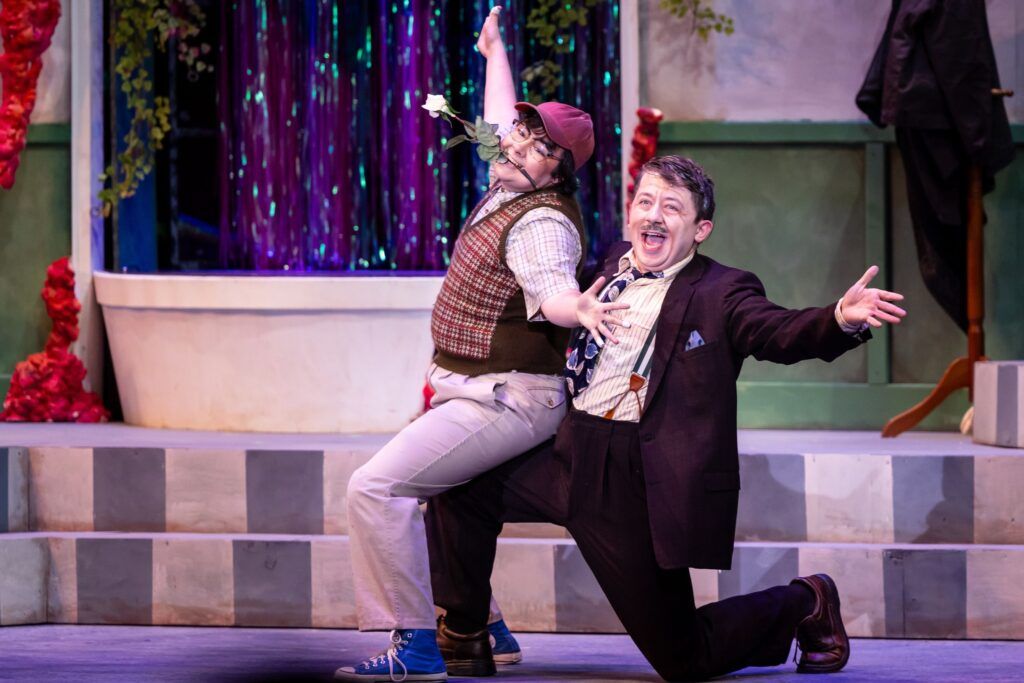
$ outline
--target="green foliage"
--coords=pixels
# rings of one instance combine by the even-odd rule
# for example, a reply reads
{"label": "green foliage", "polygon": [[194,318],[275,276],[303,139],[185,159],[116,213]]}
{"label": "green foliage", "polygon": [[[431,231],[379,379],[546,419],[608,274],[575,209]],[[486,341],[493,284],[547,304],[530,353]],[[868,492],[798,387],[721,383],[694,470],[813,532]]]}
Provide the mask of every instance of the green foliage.
{"label": "green foliage", "polygon": [[734,23],[732,18],[724,14],[716,13],[712,6],[713,0],[661,0],[660,5],[662,9],[683,20],[689,14],[693,19],[693,30],[706,42],[712,31],[730,36],[734,31]]}
{"label": "green foliage", "polygon": [[571,53],[573,46],[573,34],[577,27],[587,26],[590,9],[607,0],[540,0],[527,16],[526,28],[533,31],[533,37],[539,45],[548,49],[548,56],[530,65],[521,71],[521,78],[526,82],[530,101],[536,103],[550,99],[556,93],[562,82],[561,67],[553,58],[558,55]]}
{"label": "green foliage", "polygon": [[549,59],[545,59],[534,63],[523,69],[520,77],[526,82],[530,96],[530,101],[536,104],[550,99],[557,91],[562,82],[561,72],[562,68],[559,64]]}
{"label": "green foliage", "polygon": [[195,45],[194,40],[206,22],[205,15],[193,0],[112,0],[113,28],[111,38],[117,59],[114,69],[116,80],[124,94],[131,117],[130,126],[119,146],[115,162],[109,165],[99,178],[104,187],[98,194],[104,217],[109,214],[115,202],[134,195],[140,183],[153,169],[155,152],[162,148],[164,139],[171,128],[168,97],[153,96],[153,77],[147,67],[153,56],[154,43],[162,52],[166,52],[168,41],[177,40],[177,59],[187,66],[190,80],[212,70],[212,65],[203,58],[211,52],[208,44]]}
{"label": "green foliage", "polygon": [[[530,101],[536,103],[551,99],[556,93],[562,82],[562,68],[555,59],[559,55],[571,53],[573,46],[573,34],[577,27],[587,26],[590,9],[608,0],[541,0],[528,14],[526,28],[533,31],[533,38],[539,45],[548,49],[548,55],[523,69],[520,76],[526,84]],[[681,18],[692,17],[694,31],[706,42],[712,31],[727,35],[734,33],[734,20],[727,15],[715,12],[712,6],[714,0],[661,0],[660,6],[674,16]]]}

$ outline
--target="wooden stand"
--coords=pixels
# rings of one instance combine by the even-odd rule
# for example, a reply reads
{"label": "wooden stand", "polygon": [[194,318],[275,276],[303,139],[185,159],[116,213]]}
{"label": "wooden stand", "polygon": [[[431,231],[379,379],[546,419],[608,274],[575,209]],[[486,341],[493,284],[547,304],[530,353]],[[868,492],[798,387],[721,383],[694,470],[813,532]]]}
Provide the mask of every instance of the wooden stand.
{"label": "wooden stand", "polygon": [[[889,420],[882,431],[882,437],[894,437],[915,426],[956,390],[968,388],[969,399],[973,400],[973,370],[975,362],[985,359],[983,322],[984,312],[983,225],[984,217],[981,167],[973,163],[969,170],[967,204],[968,212],[967,235],[967,287],[968,345],[967,356],[957,358],[949,365],[936,386],[923,401]],[[1012,96],[1014,91],[993,89],[993,97]]]}

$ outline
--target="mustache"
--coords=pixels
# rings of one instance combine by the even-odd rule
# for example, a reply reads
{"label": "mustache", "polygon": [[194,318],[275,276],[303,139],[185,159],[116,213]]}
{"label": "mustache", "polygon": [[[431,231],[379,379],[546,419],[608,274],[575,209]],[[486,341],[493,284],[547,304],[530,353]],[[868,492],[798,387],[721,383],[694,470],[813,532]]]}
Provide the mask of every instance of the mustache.
{"label": "mustache", "polygon": [[651,223],[645,223],[638,228],[638,232],[656,232],[662,234],[668,234],[667,229],[663,226],[656,225]]}

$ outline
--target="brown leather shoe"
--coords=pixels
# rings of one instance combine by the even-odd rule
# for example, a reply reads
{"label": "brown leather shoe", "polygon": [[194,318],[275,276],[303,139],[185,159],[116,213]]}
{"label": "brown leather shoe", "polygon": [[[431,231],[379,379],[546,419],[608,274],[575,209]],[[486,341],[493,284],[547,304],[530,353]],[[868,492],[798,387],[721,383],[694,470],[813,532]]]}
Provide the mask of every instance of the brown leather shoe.
{"label": "brown leather shoe", "polygon": [[496,668],[493,657],[487,628],[468,634],[462,634],[449,630],[443,616],[438,618],[437,631],[437,643],[446,664],[449,675],[475,677],[492,676],[496,674]]}
{"label": "brown leather shoe", "polygon": [[797,668],[797,673],[830,673],[839,671],[846,665],[850,654],[850,644],[841,618],[839,593],[834,582],[827,574],[816,575],[794,579],[790,584],[802,584],[811,590],[815,597],[815,607],[813,612],[798,624],[796,634],[801,654]]}

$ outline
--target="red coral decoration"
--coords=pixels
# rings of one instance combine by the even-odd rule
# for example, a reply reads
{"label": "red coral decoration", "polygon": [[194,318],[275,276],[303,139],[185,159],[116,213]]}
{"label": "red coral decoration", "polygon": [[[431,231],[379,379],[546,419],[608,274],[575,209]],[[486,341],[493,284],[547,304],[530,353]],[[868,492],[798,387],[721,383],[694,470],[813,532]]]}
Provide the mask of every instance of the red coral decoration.
{"label": "red coral decoration", "polygon": [[20,153],[24,149],[29,119],[35,104],[37,82],[42,65],[41,56],[49,46],[61,13],[60,0],[4,0],[0,9],[0,36],[3,42],[4,52],[0,57],[0,77],[2,81],[3,98],[0,104],[0,186],[9,190],[14,184]]}
{"label": "red coral decoration", "polygon": [[430,384],[429,381],[426,381],[422,390],[423,403],[421,414],[431,410],[431,401],[435,393]]}
{"label": "red coral decoration", "polygon": [[69,351],[70,344],[78,338],[77,316],[81,307],[74,294],[74,275],[66,256],[49,265],[42,295],[49,316],[54,322],[43,352],[33,354],[16,366],[9,391],[0,414],[0,421],[17,422],[101,422],[109,419],[109,412],[104,408],[98,395],[84,390],[82,384],[87,373],[81,361]]}
{"label": "red coral decoration", "polygon": [[627,188],[626,213],[627,221],[629,211],[635,192],[635,182],[641,167],[655,155],[660,132],[659,125],[664,116],[661,110],[654,108],[641,108],[637,110],[639,122],[635,128],[631,142],[632,152],[628,168],[628,172],[630,179]]}

